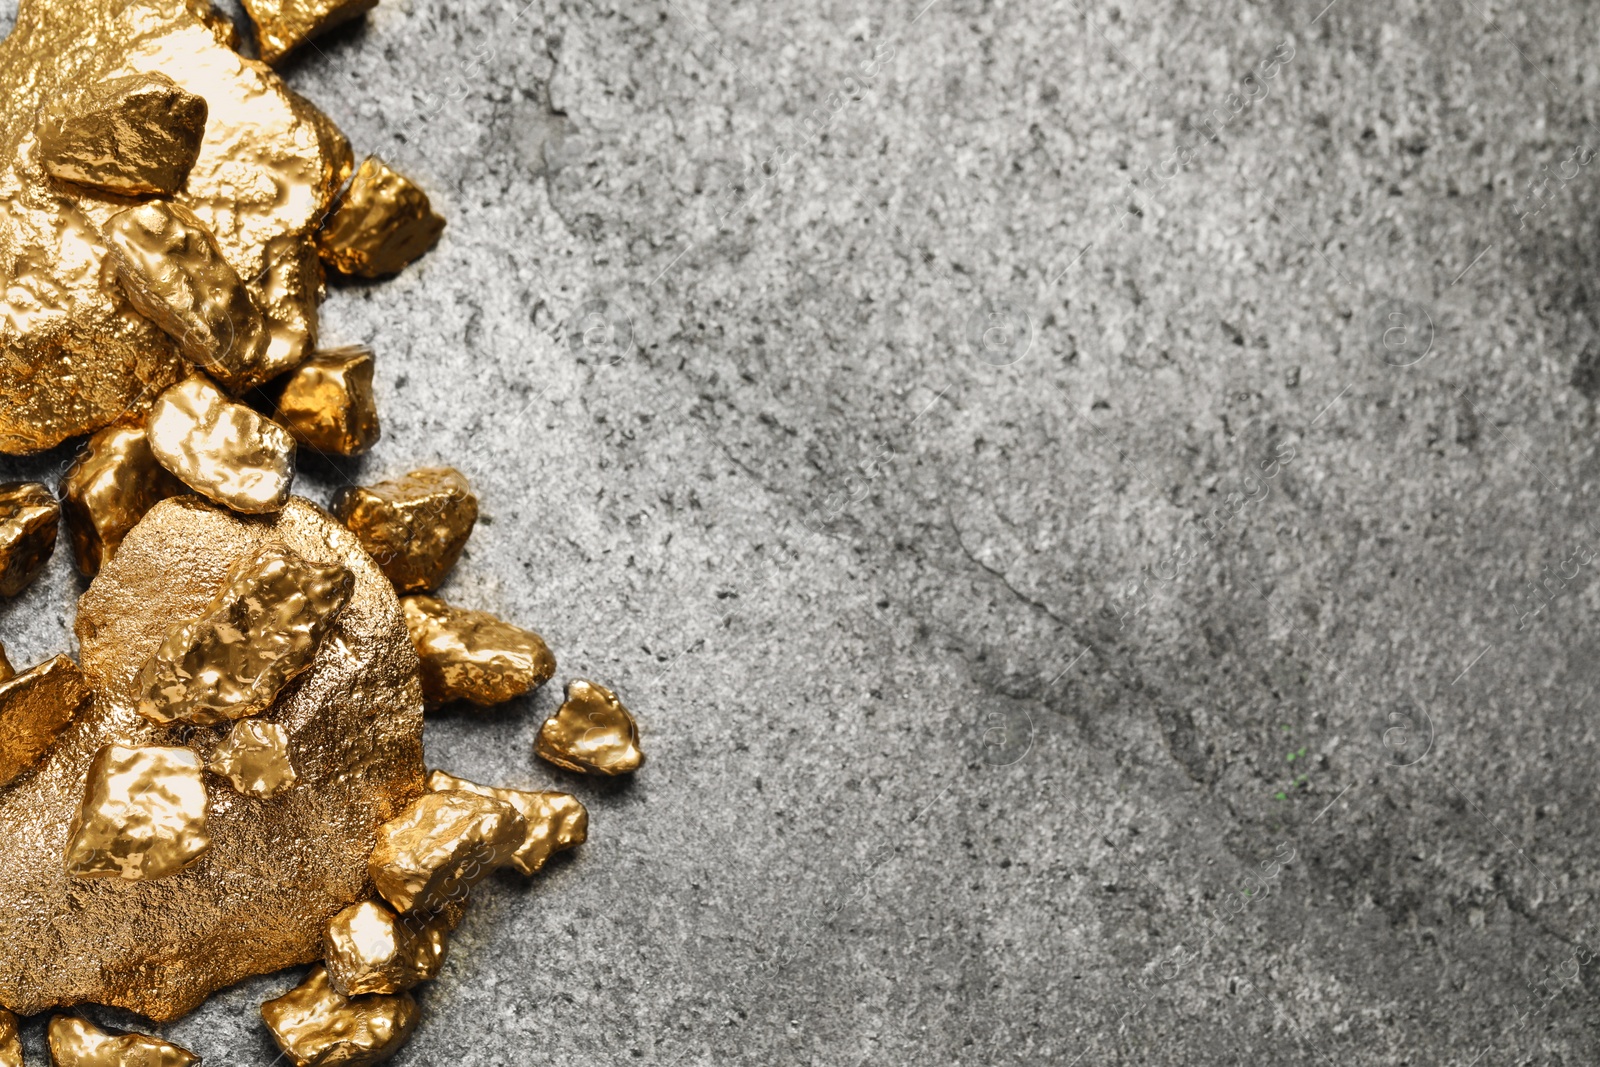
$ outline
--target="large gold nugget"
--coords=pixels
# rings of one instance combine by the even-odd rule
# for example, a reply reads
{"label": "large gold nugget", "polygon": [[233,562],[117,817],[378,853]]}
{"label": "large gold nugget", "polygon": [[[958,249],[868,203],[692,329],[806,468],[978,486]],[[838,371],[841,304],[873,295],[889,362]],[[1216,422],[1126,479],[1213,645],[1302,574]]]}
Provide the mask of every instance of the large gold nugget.
{"label": "large gold nugget", "polygon": [[407,625],[420,657],[425,700],[432,706],[463,699],[484,706],[502,703],[546,683],[555,672],[556,661],[540,635],[507,623],[489,614],[455,607],[430,596],[407,596],[402,601]]}
{"label": "large gold nugget", "polygon": [[537,755],[567,770],[611,776],[632,773],[644,763],[644,756],[639,747],[638,727],[631,714],[609,688],[579,678],[568,683],[565,703],[544,723],[536,739],[535,750]]}
{"label": "large gold nugget", "polygon": [[569,794],[552,791],[528,791],[484,786],[434,769],[427,778],[427,788],[432,792],[461,791],[498,799],[516,808],[524,817],[528,827],[525,839],[511,859],[510,865],[525,876],[537,873],[552,855],[569,849],[587,840],[588,814],[581,802]]}
{"label": "large gold nugget", "polygon": [[44,111],[38,133],[39,156],[46,170],[55,177],[119,195],[174,194],[181,188],[200,151],[207,115],[206,100],[180,88],[164,74],[151,72],[103,81],[51,103]]}
{"label": "large gold nugget", "polygon": [[293,787],[298,778],[290,757],[288,733],[279,725],[259,720],[246,720],[237,723],[206,765],[208,770],[228,778],[238,792],[262,799],[270,799]]}
{"label": "large gold nugget", "polygon": [[276,344],[280,331],[290,348],[268,362],[284,369],[312,349],[321,275],[298,268],[282,276],[269,265],[306,260],[291,253],[312,247],[312,236],[351,169],[349,145],[324,115],[286,87],[268,67],[228,49],[208,4],[189,0],[20,0],[15,27],[0,45],[0,94],[9,117],[0,124],[0,186],[7,190],[0,218],[0,452],[33,452],[147,409],[151,401],[184,373],[175,343],[156,325],[135,312],[114,283],[101,226],[129,201],[57,180],[43,168],[34,121],[46,104],[114,78],[159,71],[208,104],[209,116],[199,155],[176,198],[213,232],[229,265],[258,293]]}
{"label": "large gold nugget", "polygon": [[77,1017],[55,1016],[49,1024],[49,1046],[54,1067],[189,1067],[200,1062],[200,1058],[183,1048],[150,1036],[134,1033],[112,1035]]}
{"label": "large gold nugget", "polygon": [[92,705],[93,693],[78,666],[67,656],[61,655],[0,683],[0,786],[5,786],[34,765],[49,749],[63,729]]}
{"label": "large gold nugget", "polygon": [[17,1016],[8,1010],[0,1007],[0,1067],[24,1067],[23,1054]]}
{"label": "large gold nugget", "polygon": [[120,283],[133,306],[175,339],[184,357],[236,393],[262,382],[262,360],[269,340],[261,311],[235,269],[226,261],[214,236],[193,212],[179,204],[153,201],[116,213],[104,224]]}
{"label": "large gold nugget", "polygon": [[381,902],[366,901],[345,909],[330,922],[326,938],[325,962],[333,988],[346,997],[373,993],[390,994],[406,991],[438,974],[445,958],[452,915],[444,912],[426,919],[413,914],[398,916]]}
{"label": "large gold nugget", "polygon": [[466,478],[453,468],[425,468],[373,485],[343,489],[333,502],[332,511],[355,533],[401,593],[434,590],[458,559],[478,518],[478,502]]}
{"label": "large gold nugget", "polygon": [[92,579],[115,552],[124,537],[153,505],[162,499],[185,491],[185,487],[158,463],[151,450],[145,427],[121,425],[104,428],[91,437],[62,481],[60,492],[76,563],[81,574]]}
{"label": "large gold nugget", "polygon": [[377,0],[245,0],[244,6],[257,28],[257,38],[262,61],[274,63],[310,39],[365,14],[376,6]]}
{"label": "large gold nugget", "polygon": [[433,212],[427,194],[375,156],[365,158],[340,204],[317,240],[323,259],[343,273],[373,278],[395,273],[435,245],[445,225],[445,219]]}
{"label": "large gold nugget", "polygon": [[423,795],[394,820],[380,828],[369,864],[370,877],[383,898],[398,911],[432,912],[463,900],[472,886],[493,869],[505,864],[522,844],[527,831],[525,820],[513,807],[496,799],[463,792],[442,792]]}
{"label": "large gold nugget", "polygon": [[270,707],[283,687],[312,665],[321,642],[351,597],[355,578],[342,563],[312,564],[281,543],[263,542],[236,563],[225,585],[197,618],[177,624],[141,669],[138,713],[156,723],[184,722],[203,725],[250,717]]}
{"label": "large gold nugget", "polygon": [[373,389],[373,360],[370,350],[354,346],[320,351],[288,375],[277,405],[275,419],[292,433],[301,444],[323,453],[348,456],[364,454],[380,439],[380,427]]}
{"label": "large gold nugget", "polygon": [[262,1004],[260,1013],[281,1050],[296,1067],[370,1067],[388,1060],[405,1044],[417,1025],[419,1012],[415,1001],[409,993],[344,998],[331,985],[325,967],[315,967],[300,985],[283,996]]}
{"label": "large gold nugget", "polygon": [[276,511],[285,504],[294,472],[295,443],[286,430],[244,405],[231,401],[213,384],[197,375],[164,392],[151,411],[147,430],[153,455],[169,471],[193,490],[234,510],[251,514]]}
{"label": "large gold nugget", "polygon": [[0,595],[13,597],[21,593],[37,576],[53,553],[59,525],[60,507],[54,495],[47,486],[39,483],[0,483]]}
{"label": "large gold nugget", "polygon": [[180,872],[198,860],[211,845],[206,829],[209,802],[198,756],[191,748],[154,746],[131,748],[113,744],[103,747],[90,765],[82,803],[72,822],[65,860],[69,873],[81,878],[121,878],[127,880],[158,880]]}
{"label": "large gold nugget", "polygon": [[[187,496],[158,503],[126,539],[80,600],[76,627],[84,673],[98,694],[91,711],[81,714],[31,772],[0,794],[0,1002],[24,1014],[85,1002],[122,1007],[161,1021],[183,1015],[215,991],[245,978],[320,959],[327,918],[372,894],[366,868],[377,830],[423,791],[422,706],[416,663],[392,587],[348,532],[315,506],[296,498],[271,520],[243,519]],[[355,592],[324,641],[316,662],[279,699],[269,714],[288,734],[299,777],[296,787],[267,805],[217,783],[211,799],[209,852],[188,871],[154,883],[71,879],[62,864],[68,825],[99,747],[171,744],[193,730],[161,728],[137,714],[139,669],[164,639],[173,620],[198,616],[224,584],[234,562],[268,540],[281,541],[311,563],[344,565],[356,577]]]}

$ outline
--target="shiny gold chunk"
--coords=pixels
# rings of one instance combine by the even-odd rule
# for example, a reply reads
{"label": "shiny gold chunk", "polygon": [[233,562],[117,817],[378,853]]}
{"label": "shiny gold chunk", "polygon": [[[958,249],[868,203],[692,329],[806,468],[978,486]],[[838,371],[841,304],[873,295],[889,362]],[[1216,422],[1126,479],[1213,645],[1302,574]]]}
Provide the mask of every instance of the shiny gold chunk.
{"label": "shiny gold chunk", "polygon": [[543,725],[536,739],[535,750],[537,755],[567,770],[612,776],[635,772],[643,763],[644,756],[639,747],[639,736],[636,721],[609,688],[578,678],[568,683],[565,703]]}
{"label": "shiny gold chunk", "polygon": [[60,508],[54,495],[47,486],[37,483],[0,483],[0,596],[13,597],[21,593],[37,576],[53,553],[59,524]]}
{"label": "shiny gold chunk", "polygon": [[3,646],[0,646],[0,683],[8,681],[15,677],[16,673],[14,668],[7,657]]}
{"label": "shiny gold chunk", "polygon": [[78,878],[118,877],[127,880],[156,880],[177,874],[198,861],[210,846],[207,824],[209,804],[198,756],[189,747],[126,747],[114,744],[103,747],[91,762],[83,800],[71,826],[66,857],[67,871]]}
{"label": "shiny gold chunk", "polygon": [[197,618],[177,624],[146,662],[140,674],[138,712],[152,722],[165,724],[177,721],[203,725],[251,717],[270,707],[283,687],[312,665],[323,639],[352,595],[355,578],[343,563],[312,564],[282,543],[264,541],[236,563],[223,587]]}
{"label": "shiny gold chunk", "polygon": [[185,1049],[154,1037],[135,1033],[111,1035],[79,1017],[57,1016],[50,1021],[48,1037],[52,1061],[55,1067],[189,1067],[200,1062],[200,1058]]}
{"label": "shiny gold chunk", "polygon": [[401,599],[407,625],[421,661],[424,698],[432,706],[463,699],[484,706],[501,703],[543,685],[555,673],[555,660],[542,638],[536,633],[506,623],[487,613],[458,608],[430,596],[409,596]]}
{"label": "shiny gold chunk", "polygon": [[330,922],[325,943],[325,961],[332,987],[342,995],[391,994],[405,991],[437,975],[446,955],[451,917],[444,912],[427,918],[413,914],[398,916],[381,902],[368,901],[346,908]]}
{"label": "shiny gold chunk", "polygon": [[333,502],[332,512],[353,531],[401,593],[422,592],[435,588],[456,563],[478,518],[478,502],[466,478],[453,468],[425,468],[370,486],[346,488]]}
{"label": "shiny gold chunk", "polygon": [[341,995],[332,987],[325,966],[316,966],[299,986],[281,997],[263,1004],[260,1013],[277,1043],[295,1067],[368,1067],[388,1060],[409,1040],[420,1015],[415,1001],[409,993],[390,995],[377,994],[350,998]]}
{"label": "shiny gold chunk", "polygon": [[121,425],[104,428],[91,437],[60,484],[61,497],[77,567],[84,576],[92,578],[114,553],[124,537],[153,505],[162,499],[185,491],[185,487],[156,461],[144,426]]}
{"label": "shiny gold chunk", "polygon": [[193,212],[178,203],[152,201],[120,211],[106,222],[104,229],[120,282],[131,305],[173,337],[184,357],[236,393],[261,382],[263,357],[269,340],[262,313],[236,270],[227,262],[214,236]]}
{"label": "shiny gold chunk", "polygon": [[338,26],[361,16],[376,6],[377,0],[245,0],[244,6],[257,28],[257,38],[262,61],[275,63],[310,39]]}
{"label": "shiny gold chunk", "polygon": [[288,89],[269,68],[228,48],[226,26],[201,0],[20,0],[14,28],[0,45],[0,94],[12,119],[0,126],[0,182],[7,208],[0,216],[0,263],[5,264],[0,309],[0,452],[34,452],[126,417],[142,415],[157,395],[184,375],[175,341],[147,318],[134,314],[120,286],[104,284],[111,273],[102,225],[129,204],[125,198],[53,179],[40,160],[33,117],[56,101],[117,78],[159,72],[208,104],[209,115],[199,155],[176,198],[212,231],[229,266],[257,292],[276,340],[280,328],[313,335],[321,275],[278,278],[277,264],[299,260],[351,169],[349,145],[324,115]]}
{"label": "shiny gold chunk", "polygon": [[48,104],[38,128],[38,153],[44,168],[54,177],[119,195],[174,194],[181,188],[200,152],[207,116],[206,100],[182,89],[163,73],[149,72],[98,82]]}
{"label": "shiny gold chunk", "polygon": [[463,900],[472,886],[494,868],[504,865],[523,843],[527,832],[525,820],[512,806],[495,799],[462,792],[425,793],[395,819],[380,828],[368,871],[379,894],[398,911],[432,912]]}
{"label": "shiny gold chunk", "polygon": [[162,393],[151,412],[147,430],[153,454],[164,467],[192,489],[233,510],[251,514],[278,511],[286,502],[294,471],[295,443],[285,429],[246,406],[232,401],[207,380],[196,375]]}
{"label": "shiny gold chunk", "polygon": [[228,736],[216,750],[207,765],[208,770],[228,778],[239,793],[269,800],[293,787],[298,777],[290,758],[288,733],[279,725],[258,720],[244,720],[235,724]]}
{"label": "shiny gold chunk", "polygon": [[23,1054],[17,1016],[8,1010],[0,1007],[0,1067],[24,1067]]}
{"label": "shiny gold chunk", "polygon": [[539,871],[551,856],[584,842],[587,836],[588,816],[586,809],[576,798],[566,793],[550,791],[528,791],[484,786],[434,769],[427,778],[427,788],[432,792],[458,791],[491,797],[509,804],[522,814],[527,825],[527,832],[522,844],[511,858],[510,865],[525,876]]}
{"label": "shiny gold chunk", "polygon": [[435,245],[445,225],[445,220],[434,212],[425,193],[374,155],[365,158],[336,211],[318,238],[319,251],[325,261],[343,273],[371,278],[395,273]]}
{"label": "shiny gold chunk", "polygon": [[39,761],[65,727],[93,704],[93,693],[77,664],[67,656],[61,655],[0,683],[0,787],[8,784]]}
{"label": "shiny gold chunk", "polygon": [[380,439],[380,429],[373,389],[373,361],[371,352],[358,346],[320,351],[289,374],[278,404],[275,419],[289,430],[302,445],[324,453],[349,456],[366,452]]}

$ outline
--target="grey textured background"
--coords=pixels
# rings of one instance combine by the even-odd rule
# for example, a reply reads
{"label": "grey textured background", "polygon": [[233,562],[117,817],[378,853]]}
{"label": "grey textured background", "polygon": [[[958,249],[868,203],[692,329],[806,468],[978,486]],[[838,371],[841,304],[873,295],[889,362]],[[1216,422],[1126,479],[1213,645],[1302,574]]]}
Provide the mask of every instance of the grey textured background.
{"label": "grey textured background", "polygon": [[[1596,13],[1544,0],[1046,3],[663,0],[588,3],[385,0],[364,25],[326,39],[287,73],[352,136],[424,184],[450,222],[440,247],[392,282],[335,288],[325,308],[325,339],[375,348],[386,439],[363,464],[306,468],[306,495],[434,461],[458,464],[479,486],[485,517],[445,595],[542,630],[569,675],[613,684],[640,718],[650,762],[634,782],[612,787],[565,777],[531,758],[531,737],[558,694],[429,722],[430,761],[483,782],[571,787],[592,809],[592,841],[526,887],[510,876],[482,890],[401,1064],[1344,1064],[1595,1063],[1596,917],[1596,551],[1597,234]],[[220,1064],[266,1064],[274,1057],[254,1007],[295,980],[281,974],[227,992],[168,1032]],[[62,555],[35,589],[0,611],[0,636],[22,662],[68,647],[74,580]],[[65,452],[0,467],[12,478],[59,472]]]}

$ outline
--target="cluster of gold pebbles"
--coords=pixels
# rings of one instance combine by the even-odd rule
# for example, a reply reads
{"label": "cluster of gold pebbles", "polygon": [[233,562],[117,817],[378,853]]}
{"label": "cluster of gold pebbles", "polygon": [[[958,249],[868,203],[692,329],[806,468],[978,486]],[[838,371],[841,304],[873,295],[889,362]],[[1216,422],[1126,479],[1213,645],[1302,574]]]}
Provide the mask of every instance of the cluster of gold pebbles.
{"label": "cluster of gold pebbles", "polygon": [[[556,661],[538,634],[431,596],[458,559],[478,517],[478,500],[459,471],[432,467],[340,493],[327,511],[290,494],[297,447],[345,457],[368,451],[380,436],[370,351],[316,345],[324,268],[372,278],[394,273],[434,245],[444,225],[421,190],[373,156],[356,168],[347,139],[268,67],[320,32],[369,10],[377,0],[245,0],[258,29],[261,61],[240,55],[232,27],[201,0],[23,0],[15,31],[0,47],[0,84],[8,99],[0,182],[0,451],[28,454],[88,435],[57,491],[36,482],[0,485],[0,596],[19,595],[50,559],[64,518],[77,568],[90,580],[75,621],[79,650],[16,674],[0,648],[0,976],[0,1067],[23,1063],[16,1016],[101,1002],[170,1021],[245,976],[315,962],[305,982],[260,1010],[287,1059],[298,1065],[374,1065],[394,1055],[418,1024],[412,987],[437,975],[474,883],[500,867],[530,875],[586,837],[588,812],[571,794],[489,787],[422,765],[422,711],[456,701],[497,705],[550,681]],[[534,745],[538,756],[572,773],[629,774],[643,763],[635,720],[607,687],[576,678]],[[56,1065],[185,1065],[194,1054],[147,1034],[110,1034],[73,1014],[50,1020],[49,1046]]]}

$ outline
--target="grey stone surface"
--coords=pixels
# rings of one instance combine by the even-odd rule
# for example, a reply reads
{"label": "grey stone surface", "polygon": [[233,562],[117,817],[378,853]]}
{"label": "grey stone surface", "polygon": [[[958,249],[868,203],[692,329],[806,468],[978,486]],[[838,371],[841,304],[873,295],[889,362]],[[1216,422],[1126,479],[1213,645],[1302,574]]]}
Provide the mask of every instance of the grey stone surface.
{"label": "grey stone surface", "polygon": [[[1596,13],[1564,4],[1378,2],[1015,4],[944,0],[868,4],[385,0],[364,24],[323,41],[288,72],[353,138],[420,181],[450,221],[439,249],[391,282],[336,287],[325,308],[326,338],[375,348],[386,439],[362,464],[308,464],[300,490],[322,500],[340,484],[438,461],[460,465],[480,487],[485,517],[445,595],[541,629],[568,675],[610,683],[639,714],[651,762],[631,784],[576,782],[531,758],[531,737],[558,694],[429,722],[429,760],[485,782],[570,786],[592,808],[592,841],[529,885],[507,877],[482,890],[401,1064],[1252,1064],[1595,1063],[1596,1023],[1596,736],[1600,341],[1594,295]],[[281,974],[227,992],[168,1031],[220,1064],[267,1064],[275,1055],[253,1009],[295,979]],[[0,637],[22,662],[68,648],[75,582],[62,555],[37,587],[0,611]],[[7,477],[55,475],[65,452],[2,465]]]}

